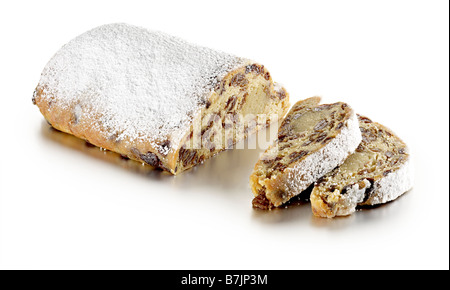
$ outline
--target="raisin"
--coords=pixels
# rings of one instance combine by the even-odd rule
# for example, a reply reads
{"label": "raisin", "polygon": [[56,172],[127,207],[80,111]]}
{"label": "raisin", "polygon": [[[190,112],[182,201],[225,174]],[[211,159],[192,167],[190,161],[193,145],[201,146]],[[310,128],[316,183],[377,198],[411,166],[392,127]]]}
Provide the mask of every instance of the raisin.
{"label": "raisin", "polygon": [[189,164],[193,163],[193,162],[195,159],[197,155],[197,152],[193,150],[190,150],[189,154],[188,154],[184,164],[185,166]]}
{"label": "raisin", "polygon": [[273,170],[279,171],[283,172],[287,167],[288,166],[279,162],[273,167]]}
{"label": "raisin", "polygon": [[259,190],[263,192],[257,196],[252,200],[252,206],[255,208],[264,209],[262,210],[272,209],[274,206],[267,198],[264,192],[264,190]]}
{"label": "raisin", "polygon": [[210,109],[209,108],[211,105],[211,101],[209,100],[207,101],[206,102],[206,109]]}
{"label": "raisin", "polygon": [[246,101],[248,96],[248,92],[246,92],[242,97],[242,99],[239,105],[239,109],[243,109],[242,108]]}
{"label": "raisin", "polygon": [[278,141],[282,142],[286,137],[287,139],[287,135],[286,134],[282,134],[278,136]]}
{"label": "raisin", "polygon": [[206,127],[201,130],[201,135],[203,136],[205,133],[206,132],[208,131],[209,133],[209,129],[211,129],[214,124],[214,119],[210,120]]}
{"label": "raisin", "polygon": [[159,167],[161,166],[161,162],[156,154],[155,154],[151,152],[146,153],[148,154],[141,154],[140,157],[144,162],[154,167]]}
{"label": "raisin", "polygon": [[277,158],[263,159],[262,158],[262,162],[267,165],[265,166],[272,167],[274,163],[282,159],[282,157],[280,156],[275,157]]}
{"label": "raisin", "polygon": [[328,125],[328,121],[326,120],[322,120],[318,122],[314,128],[315,131],[319,131],[326,127]]}
{"label": "raisin", "polygon": [[183,166],[187,166],[192,160],[195,154],[195,151],[182,147],[180,150],[179,155],[179,159],[182,161],[183,165]]}
{"label": "raisin", "polygon": [[393,171],[391,170],[387,170],[383,172],[383,176],[385,176],[385,177],[391,173]]}
{"label": "raisin", "polygon": [[326,144],[332,140],[334,138],[332,137],[328,137],[322,141],[322,144]]}
{"label": "raisin", "polygon": [[393,157],[394,153],[390,151],[386,151],[385,154],[386,157],[389,158]]}
{"label": "raisin", "polygon": [[399,154],[406,154],[406,148],[400,148],[398,151]]}
{"label": "raisin", "polygon": [[291,144],[287,144],[283,145],[279,147],[279,151],[283,151],[291,146],[289,145]]}
{"label": "raisin", "polygon": [[304,147],[310,145],[312,142],[312,140],[308,140],[306,141],[300,146]]}
{"label": "raisin", "polygon": [[233,96],[230,97],[227,102],[225,108],[225,110],[231,111],[234,107],[236,103],[237,99],[237,97],[233,95]]}
{"label": "raisin", "polygon": [[343,124],[345,123],[342,122],[338,123],[338,125],[336,127],[337,130],[339,130],[345,125]]}
{"label": "raisin", "polygon": [[317,143],[319,143],[323,141],[327,138],[327,134],[328,133],[324,132],[320,134],[315,141]]}
{"label": "raisin", "polygon": [[327,182],[327,178],[324,176],[323,176],[319,178],[316,182],[317,185],[323,185]]}
{"label": "raisin", "polygon": [[286,142],[297,139],[303,138],[306,135],[302,134],[293,134],[289,135],[285,134],[280,134],[278,137],[278,141],[281,142]]}
{"label": "raisin", "polygon": [[136,148],[134,147],[130,149],[130,150],[136,158],[143,160],[146,163],[154,167],[162,167],[162,163],[156,154],[149,152],[147,154],[143,154]]}
{"label": "raisin", "polygon": [[274,161],[274,159],[262,159],[261,161],[265,164],[267,165],[273,163]]}
{"label": "raisin", "polygon": [[278,91],[276,93],[276,97],[280,100],[284,100],[282,99],[286,98],[286,92],[283,90]]}
{"label": "raisin", "polygon": [[372,123],[372,120],[366,117],[361,116],[357,116],[359,117],[359,121],[363,123]]}
{"label": "raisin", "polygon": [[257,64],[250,64],[252,65],[247,65],[245,71],[246,75],[247,74],[251,72],[255,72],[257,74],[261,74],[264,70],[264,66],[261,66]]}
{"label": "raisin", "polygon": [[315,141],[318,136],[319,132],[315,133],[313,133],[309,136],[309,140],[311,141]]}
{"label": "raisin", "polygon": [[234,75],[230,82],[230,86],[243,87],[244,87],[248,84],[248,80],[246,78],[244,74],[240,73],[239,73],[235,75]]}
{"label": "raisin", "polygon": [[197,154],[197,151],[196,153],[193,160],[192,159],[192,164],[196,164],[200,162],[202,156]]}
{"label": "raisin", "polygon": [[303,150],[302,151],[296,152],[291,153],[289,156],[289,157],[291,160],[291,162],[295,162],[297,161],[308,154],[309,152],[310,151]]}

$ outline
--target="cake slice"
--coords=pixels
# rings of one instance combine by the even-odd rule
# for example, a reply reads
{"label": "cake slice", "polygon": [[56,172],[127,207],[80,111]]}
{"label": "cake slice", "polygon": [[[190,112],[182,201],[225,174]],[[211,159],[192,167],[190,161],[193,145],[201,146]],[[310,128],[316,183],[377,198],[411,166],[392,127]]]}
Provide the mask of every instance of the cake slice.
{"label": "cake slice", "polygon": [[291,109],[281,124],[278,133],[278,138],[262,155],[258,161],[250,178],[250,185],[255,196],[252,203],[254,208],[267,209],[281,206],[293,197],[298,195],[325,174],[329,172],[342,163],[358,146],[361,141],[361,135],[356,114],[348,104],[340,102],[332,104],[319,105],[321,99],[317,96],[296,103]]}
{"label": "cake slice", "polygon": [[404,142],[389,129],[380,124],[373,122],[368,117],[358,116],[363,140],[356,150],[343,164],[324,176],[316,182],[310,197],[312,209],[315,216],[331,218],[337,216],[344,216],[352,214],[358,205],[373,205],[385,203],[395,199],[412,188],[412,180],[410,158],[407,147]]}
{"label": "cake slice", "polygon": [[[53,56],[44,69],[32,99],[48,122],[56,129],[71,134],[99,147],[113,151],[134,160],[177,174],[198,164],[217,153],[230,147],[247,136],[284,116],[289,106],[289,95],[283,87],[274,83],[268,70],[262,65],[250,60],[196,45],[163,33],[125,24],[110,24],[95,28],[75,38],[65,45]],[[268,117],[263,120],[260,115]]]}

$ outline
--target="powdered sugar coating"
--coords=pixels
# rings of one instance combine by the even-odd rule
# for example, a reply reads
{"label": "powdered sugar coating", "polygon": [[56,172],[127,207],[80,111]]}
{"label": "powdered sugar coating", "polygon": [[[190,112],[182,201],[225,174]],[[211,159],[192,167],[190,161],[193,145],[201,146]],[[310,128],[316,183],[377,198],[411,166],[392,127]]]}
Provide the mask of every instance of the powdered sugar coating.
{"label": "powdered sugar coating", "polygon": [[355,151],[362,139],[358,121],[356,114],[352,111],[352,115],[348,120],[346,125],[342,128],[341,132],[326,145],[317,151],[308,155],[305,159],[292,168],[288,168],[288,176],[286,179],[285,190],[292,196],[299,194],[307,188],[318,179],[335,168],[343,163],[347,157]]}
{"label": "powdered sugar coating", "polygon": [[[191,44],[173,36],[125,24],[110,24],[95,28],[75,38],[60,49],[49,62],[42,73],[38,88],[42,89],[42,98],[51,98],[53,103],[62,108],[71,108],[78,119],[89,118],[97,120],[91,125],[98,133],[106,138],[115,134],[117,141],[124,140],[131,142],[151,142],[158,147],[156,141],[169,138],[172,146],[178,143],[189,128],[192,118],[201,110],[214,87],[229,72],[248,63],[249,60]],[[160,148],[167,151],[174,148]]]}
{"label": "powdered sugar coating", "polygon": [[385,203],[394,200],[409,190],[413,187],[413,180],[412,165],[409,159],[401,165],[401,167],[379,180],[375,181],[374,185],[374,189],[369,198],[364,204],[373,205]]}

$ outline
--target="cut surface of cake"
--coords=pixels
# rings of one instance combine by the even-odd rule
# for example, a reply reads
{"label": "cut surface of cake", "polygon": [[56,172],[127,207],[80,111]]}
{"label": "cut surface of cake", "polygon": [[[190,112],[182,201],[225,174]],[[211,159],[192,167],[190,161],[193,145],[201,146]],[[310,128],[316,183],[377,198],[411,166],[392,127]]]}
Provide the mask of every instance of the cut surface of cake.
{"label": "cut surface of cake", "polygon": [[[284,115],[289,107],[289,95],[283,87],[273,82],[270,74],[264,66],[250,60],[196,45],[166,34],[126,24],[110,24],[95,28],[77,37],[65,45],[53,56],[44,69],[33,96],[33,103],[37,105],[45,118],[54,128],[73,135],[99,147],[113,151],[127,157],[176,174],[192,167],[219,152],[230,147],[250,134],[268,125]],[[264,121],[260,121],[259,115],[267,116]],[[237,134],[235,127],[243,128]]]}
{"label": "cut surface of cake", "polygon": [[320,217],[346,216],[353,213],[357,206],[382,204],[395,199],[412,188],[412,176],[410,158],[406,144],[389,129],[379,123],[373,122],[368,118],[363,116],[358,116],[363,140],[356,150],[343,164],[324,176],[316,182],[310,197],[313,214]]}
{"label": "cut surface of cake", "polygon": [[255,196],[252,203],[254,208],[269,209],[283,205],[293,197],[298,195],[325,174],[329,172],[342,163],[358,146],[361,140],[361,136],[356,115],[354,111],[348,104],[340,102],[332,104],[319,104],[321,99],[317,96],[296,103],[290,110],[281,124],[278,133],[278,138],[262,155],[258,161],[250,178],[250,185]]}

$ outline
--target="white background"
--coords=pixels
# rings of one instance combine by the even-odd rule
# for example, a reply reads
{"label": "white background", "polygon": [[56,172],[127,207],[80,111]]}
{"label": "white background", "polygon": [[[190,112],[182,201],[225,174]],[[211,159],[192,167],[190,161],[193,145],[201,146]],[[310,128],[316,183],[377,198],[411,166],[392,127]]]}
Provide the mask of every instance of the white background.
{"label": "white background", "polygon": [[[180,1],[128,1],[2,1],[0,23],[1,138],[0,211],[0,268],[7,269],[449,269],[449,26],[448,1]],[[396,201],[374,209],[360,211],[350,217],[331,220],[313,218],[309,204],[268,212],[254,211],[251,206],[252,194],[248,185],[248,175],[262,150],[237,150],[225,152],[195,169],[175,177],[152,171],[133,161],[124,161],[115,154],[88,147],[76,138],[50,130],[30,98],[45,64],[61,46],[76,36],[96,26],[114,22],[124,22],[177,35],[192,42],[229,52],[261,62],[270,70],[274,80],[283,83],[290,93],[292,102],[316,95],[323,96],[323,102],[346,101],[357,111],[393,129],[410,146],[415,166],[415,188]]]}

